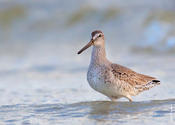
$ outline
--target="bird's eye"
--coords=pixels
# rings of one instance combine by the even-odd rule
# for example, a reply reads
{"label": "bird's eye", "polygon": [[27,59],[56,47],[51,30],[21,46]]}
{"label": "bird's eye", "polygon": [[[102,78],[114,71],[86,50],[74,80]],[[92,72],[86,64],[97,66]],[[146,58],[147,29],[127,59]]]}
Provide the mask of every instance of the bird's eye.
{"label": "bird's eye", "polygon": [[99,34],[99,38],[100,37],[103,35]]}

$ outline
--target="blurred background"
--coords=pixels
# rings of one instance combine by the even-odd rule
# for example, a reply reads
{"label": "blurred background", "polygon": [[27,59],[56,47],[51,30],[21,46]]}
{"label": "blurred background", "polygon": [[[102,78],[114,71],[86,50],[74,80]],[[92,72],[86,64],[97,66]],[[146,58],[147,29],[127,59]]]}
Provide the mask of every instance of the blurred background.
{"label": "blurred background", "polygon": [[86,80],[86,74],[90,60],[91,49],[89,49],[79,56],[76,52],[90,40],[90,35],[93,30],[101,30],[105,33],[107,55],[109,60],[131,68],[136,71],[157,77],[162,82],[161,86],[156,87],[134,98],[135,101],[174,98],[175,92],[174,76],[175,72],[175,0],[131,0],[82,0],[25,0],[1,0],[0,3],[0,96],[0,105],[23,104],[36,104],[55,103],[68,104],[76,102],[99,100],[108,100],[106,97],[96,92],[90,88]]}

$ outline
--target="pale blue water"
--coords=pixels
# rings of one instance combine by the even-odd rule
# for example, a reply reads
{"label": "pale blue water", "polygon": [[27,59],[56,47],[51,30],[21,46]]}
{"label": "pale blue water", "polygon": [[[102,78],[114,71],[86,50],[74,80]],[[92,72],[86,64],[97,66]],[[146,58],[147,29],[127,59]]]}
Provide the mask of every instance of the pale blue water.
{"label": "pale blue water", "polygon": [[170,109],[172,105],[175,105],[175,99],[171,100],[167,100],[147,101],[135,102],[131,103],[127,102],[122,102],[114,103],[107,101],[96,101],[82,102],[70,104],[36,104],[26,105],[22,104],[12,105],[5,105],[0,107],[1,112],[0,113],[0,119],[2,124],[22,124],[26,125],[31,124],[86,124],[84,125],[93,124],[138,124],[136,125],[144,124],[148,124],[150,123],[155,124],[159,123],[160,124],[174,124],[175,111]]}
{"label": "pale blue water", "polygon": [[[6,1],[0,1],[0,96],[0,125],[50,125],[65,124],[70,125],[85,124],[131,124],[136,125],[145,124],[167,124],[171,125],[175,123],[175,82],[174,78],[175,70],[175,28],[174,0],[167,0],[153,1],[149,0],[141,1],[137,0],[131,1],[114,0],[104,1],[106,0],[96,1],[89,0],[83,1],[50,1],[34,0],[28,1],[16,0],[12,2]],[[91,48],[80,55],[76,54],[78,50],[90,40],[90,33],[95,29],[100,29],[105,33],[107,55],[110,60],[131,68],[138,72],[157,77],[161,81],[161,85],[156,87],[133,98],[134,102],[129,104],[124,98],[115,103],[110,102],[108,98],[98,93],[91,89],[86,80],[86,74],[90,59]]]}

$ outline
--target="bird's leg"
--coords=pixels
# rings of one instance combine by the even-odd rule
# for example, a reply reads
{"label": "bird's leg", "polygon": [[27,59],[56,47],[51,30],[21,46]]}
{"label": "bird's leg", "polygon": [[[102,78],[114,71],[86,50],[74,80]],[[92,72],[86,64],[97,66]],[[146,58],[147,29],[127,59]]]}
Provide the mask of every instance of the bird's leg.
{"label": "bird's leg", "polygon": [[109,99],[113,102],[116,102],[116,99],[115,98],[111,98]]}
{"label": "bird's leg", "polygon": [[126,98],[130,101],[128,102],[132,102],[132,99],[130,95],[127,95]]}
{"label": "bird's leg", "polygon": [[116,102],[117,98],[118,99],[120,98],[117,96],[110,96],[112,97],[108,97],[110,98],[112,102]]}

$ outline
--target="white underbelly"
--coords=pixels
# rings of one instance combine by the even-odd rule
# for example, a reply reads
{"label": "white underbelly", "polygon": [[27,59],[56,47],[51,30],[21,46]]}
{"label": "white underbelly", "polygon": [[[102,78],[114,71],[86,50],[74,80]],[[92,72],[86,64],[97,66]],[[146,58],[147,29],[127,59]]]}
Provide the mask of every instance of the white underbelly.
{"label": "white underbelly", "polygon": [[105,82],[105,81],[102,75],[97,71],[89,71],[87,75],[87,79],[88,81],[90,86],[95,90],[107,96],[117,96],[121,95],[120,90],[119,91],[120,87],[116,84]]}

